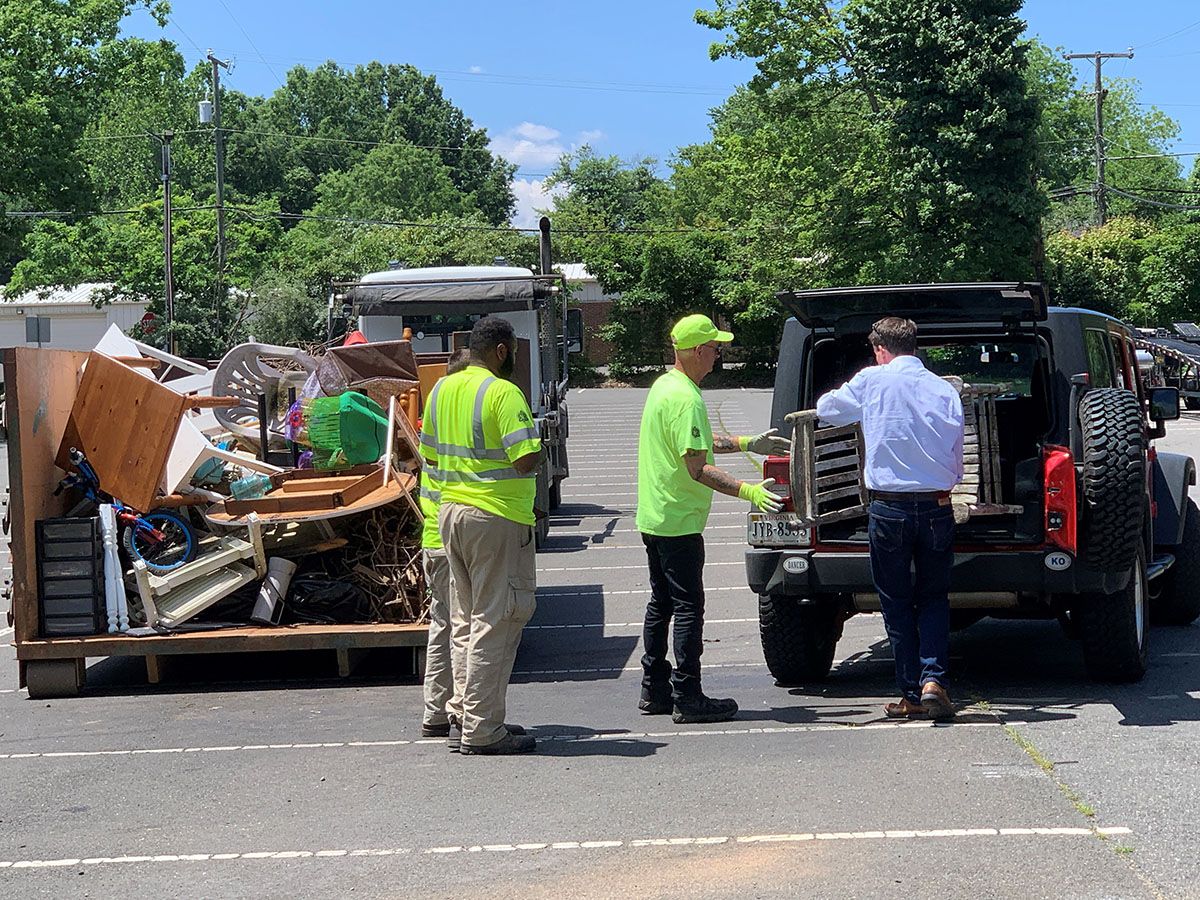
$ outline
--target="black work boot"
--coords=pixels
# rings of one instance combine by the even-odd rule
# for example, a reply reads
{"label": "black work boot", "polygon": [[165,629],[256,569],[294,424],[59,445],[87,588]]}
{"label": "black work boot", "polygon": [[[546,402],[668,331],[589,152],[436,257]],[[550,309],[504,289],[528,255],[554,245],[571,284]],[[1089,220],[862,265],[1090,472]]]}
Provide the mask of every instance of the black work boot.
{"label": "black work boot", "polygon": [[673,708],[669,685],[661,690],[642,686],[641,695],[638,706],[639,710],[645,715],[666,715],[671,713]]}
{"label": "black work boot", "polygon": [[460,755],[513,755],[536,752],[536,739],[532,736],[523,734],[519,735],[514,734],[510,731],[498,741],[488,745],[476,746],[461,744]]}
{"label": "black work boot", "polygon": [[[452,717],[449,724],[449,730],[447,744],[447,748],[449,752],[456,753],[460,752],[462,735],[461,728],[455,719]],[[522,736],[526,734],[525,728],[522,725],[506,723],[504,726],[510,735]]]}
{"label": "black work boot", "polygon": [[672,719],[675,724],[691,724],[720,722],[734,718],[738,711],[738,704],[733,699],[714,699],[701,694],[691,697],[681,697],[675,700]]}

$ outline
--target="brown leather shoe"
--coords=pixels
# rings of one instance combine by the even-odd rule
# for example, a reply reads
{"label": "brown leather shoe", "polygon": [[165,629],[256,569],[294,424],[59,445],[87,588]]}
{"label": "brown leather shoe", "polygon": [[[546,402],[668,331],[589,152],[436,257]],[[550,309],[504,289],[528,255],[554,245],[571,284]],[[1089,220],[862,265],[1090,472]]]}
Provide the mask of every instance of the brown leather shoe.
{"label": "brown leather shoe", "polygon": [[929,718],[939,722],[951,719],[955,716],[955,710],[952,702],[948,694],[942,686],[933,681],[928,681],[922,687],[921,704],[927,711]]}
{"label": "brown leather shoe", "polygon": [[913,702],[903,697],[899,702],[886,704],[883,711],[888,718],[901,719],[924,718],[927,714],[927,709],[922,705]]}

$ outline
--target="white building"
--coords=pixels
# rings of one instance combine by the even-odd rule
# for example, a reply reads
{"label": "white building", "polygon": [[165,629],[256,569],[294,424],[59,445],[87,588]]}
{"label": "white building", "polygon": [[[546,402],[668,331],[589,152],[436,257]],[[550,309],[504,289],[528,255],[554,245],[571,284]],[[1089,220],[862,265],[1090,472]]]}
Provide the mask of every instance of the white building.
{"label": "white building", "polygon": [[112,286],[99,283],[85,283],[72,288],[56,288],[38,289],[15,295],[0,293],[0,347],[39,346],[58,349],[87,350],[92,349],[113,323],[126,331],[142,320],[149,304],[145,301],[117,300],[98,308],[92,302],[93,294]]}

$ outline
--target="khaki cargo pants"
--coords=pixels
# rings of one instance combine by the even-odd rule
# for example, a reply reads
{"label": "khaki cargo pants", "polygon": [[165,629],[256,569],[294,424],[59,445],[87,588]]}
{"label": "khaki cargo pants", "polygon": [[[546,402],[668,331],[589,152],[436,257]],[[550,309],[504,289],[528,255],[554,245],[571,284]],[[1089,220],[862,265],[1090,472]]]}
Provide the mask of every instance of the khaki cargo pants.
{"label": "khaki cargo pants", "polygon": [[447,706],[453,694],[453,682],[450,645],[450,600],[452,587],[449,561],[445,549],[423,550],[423,565],[427,587],[430,593],[429,626],[424,681],[425,709],[423,715],[423,725],[443,725],[447,724]]}
{"label": "khaki cargo pants", "polygon": [[536,566],[533,528],[461,503],[442,503],[439,514],[439,528],[445,544],[453,583],[450,607],[452,664],[455,690],[447,711],[461,723],[463,745],[483,747],[505,738],[506,693],[523,628],[535,612]]}

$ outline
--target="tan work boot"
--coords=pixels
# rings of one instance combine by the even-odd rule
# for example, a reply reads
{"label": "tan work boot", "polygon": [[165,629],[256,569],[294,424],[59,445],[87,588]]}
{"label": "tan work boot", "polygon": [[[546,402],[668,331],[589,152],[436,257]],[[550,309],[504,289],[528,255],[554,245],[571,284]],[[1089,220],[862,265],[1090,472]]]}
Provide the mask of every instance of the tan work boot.
{"label": "tan work boot", "polygon": [[952,702],[948,694],[942,686],[933,681],[928,681],[922,687],[921,704],[925,709],[930,719],[937,721],[943,721],[951,719],[955,716],[955,710]]}

